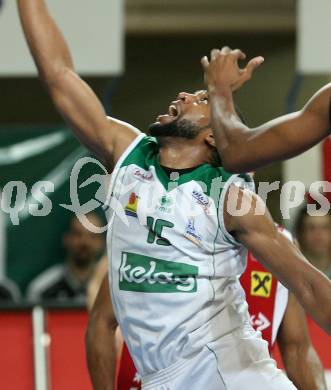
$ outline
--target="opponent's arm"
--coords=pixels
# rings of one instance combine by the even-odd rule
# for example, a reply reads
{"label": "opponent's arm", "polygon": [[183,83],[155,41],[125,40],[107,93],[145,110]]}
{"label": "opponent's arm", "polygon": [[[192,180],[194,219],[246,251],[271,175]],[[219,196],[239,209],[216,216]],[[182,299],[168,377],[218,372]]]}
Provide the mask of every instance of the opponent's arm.
{"label": "opponent's arm", "polygon": [[[226,205],[224,213],[224,220],[225,226],[237,239],[253,252],[260,262],[276,276],[287,288],[293,292],[305,310],[314,318],[317,323],[331,335],[331,281],[324,275],[310,264],[301,253],[276,227],[263,201],[255,194],[245,189],[239,188],[234,185],[229,188],[226,198]],[[236,215],[230,207],[234,202],[244,210],[247,211],[244,215]]]}
{"label": "opponent's arm", "polygon": [[67,45],[60,31],[48,11],[44,0],[17,0],[21,21],[30,50],[38,69],[40,79],[45,85],[58,111],[68,123],[82,143],[86,145],[94,154],[109,166],[114,165],[124,150],[137,135],[137,130],[127,124],[117,120],[107,118],[103,108],[95,94],[83,80],[75,73],[72,59]]}
{"label": "opponent's arm", "polygon": [[331,84],[326,85],[312,97],[301,111],[280,117],[255,128],[250,128],[242,123],[236,115],[233,98],[233,92],[241,87],[246,81],[250,79],[255,69],[262,64],[264,58],[260,57],[253,58],[244,69],[240,69],[237,61],[245,58],[245,54],[238,50],[232,50],[226,47],[221,50],[212,50],[210,63],[206,56],[202,60],[205,72],[205,78],[209,92],[209,97],[211,106],[212,124],[217,148],[221,156],[225,169],[236,172],[249,171],[273,162],[289,158],[301,153],[319,142],[329,134],[331,125],[330,121],[331,99]]}
{"label": "opponent's arm", "polygon": [[106,253],[99,261],[95,268],[94,272],[90,280],[89,281],[87,288],[87,307],[88,311],[91,311],[92,309],[97,296],[101,285],[104,280],[106,274],[107,276],[108,272],[108,261]]}
{"label": "opponent's arm", "polygon": [[86,344],[88,367],[94,390],[114,390],[116,366],[116,348],[115,335],[117,326],[117,322],[113,310],[109,292],[108,273],[104,278],[92,310],[90,314],[86,338]]}
{"label": "opponent's arm", "polygon": [[302,308],[293,294],[290,292],[287,308],[279,330],[277,338],[286,372],[289,378],[299,390],[327,390],[323,366],[314,348],[311,343],[307,327],[305,314]]}

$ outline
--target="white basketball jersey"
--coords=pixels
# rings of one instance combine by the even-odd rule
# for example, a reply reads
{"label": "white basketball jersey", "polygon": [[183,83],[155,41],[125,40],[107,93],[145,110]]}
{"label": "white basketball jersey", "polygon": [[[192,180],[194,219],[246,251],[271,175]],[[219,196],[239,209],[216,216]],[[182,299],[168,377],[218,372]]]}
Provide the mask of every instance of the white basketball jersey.
{"label": "white basketball jersey", "polygon": [[112,194],[111,205],[114,211],[110,220],[107,241],[110,264],[109,272],[114,310],[130,352],[140,375],[144,376],[167,367],[179,359],[195,356],[205,345],[249,321],[244,293],[238,280],[246,265],[246,250],[225,230],[223,216],[223,203],[228,187],[232,184],[254,188],[249,175],[233,175],[205,163],[188,173],[169,178],[159,163],[158,145],[155,139],[140,134],[129,147],[117,164],[112,176],[111,189]]}

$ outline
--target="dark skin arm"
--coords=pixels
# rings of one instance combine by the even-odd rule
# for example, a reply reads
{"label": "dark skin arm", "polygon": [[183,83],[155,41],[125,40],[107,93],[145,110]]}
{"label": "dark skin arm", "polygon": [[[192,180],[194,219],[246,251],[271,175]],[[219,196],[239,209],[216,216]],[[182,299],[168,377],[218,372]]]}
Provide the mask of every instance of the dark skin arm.
{"label": "dark skin arm", "polygon": [[327,389],[323,367],[317,354],[311,343],[307,327],[305,314],[302,308],[293,294],[290,294],[286,311],[279,330],[277,338],[286,372],[289,378],[299,390],[325,390]]}
{"label": "dark skin arm", "polygon": [[291,158],[305,151],[325,138],[330,133],[331,84],[327,84],[314,95],[300,111],[280,117],[255,128],[250,128],[242,123],[236,115],[233,98],[233,92],[241,87],[245,82],[251,78],[255,69],[261,65],[263,61],[262,57],[253,58],[244,69],[240,69],[237,61],[245,59],[245,54],[238,50],[233,50],[226,47],[221,50],[212,50],[210,63],[206,56],[202,60],[205,73],[205,80],[208,88],[211,107],[212,125],[217,148],[221,156],[225,169],[235,172],[251,171],[273,162]]}
{"label": "dark skin arm", "polygon": [[107,117],[100,102],[92,90],[75,72],[69,49],[60,31],[49,13],[44,0],[17,0],[18,8],[24,33],[31,52],[39,72],[39,76],[49,93],[55,106],[81,142],[97,156],[109,168],[113,167],[116,162],[128,145],[132,142],[139,132],[131,126],[123,122]]}
{"label": "dark skin arm", "polygon": [[109,290],[108,273],[104,278],[94,305],[90,314],[86,338],[86,346],[88,367],[94,390],[114,390],[116,364],[116,353],[115,334],[117,326],[117,322],[113,310]]}
{"label": "dark skin arm", "polygon": [[[261,198],[247,189],[239,189],[234,185],[229,188],[226,198],[224,217],[225,228],[234,235],[236,239],[250,249],[259,261],[282,282],[283,285],[293,292],[300,303],[303,307],[326,332],[331,336],[331,281],[324,275],[310,264],[295,246],[283,234],[279,232],[267,209]],[[235,216],[229,205],[234,203],[243,207],[248,211],[240,216]]]}

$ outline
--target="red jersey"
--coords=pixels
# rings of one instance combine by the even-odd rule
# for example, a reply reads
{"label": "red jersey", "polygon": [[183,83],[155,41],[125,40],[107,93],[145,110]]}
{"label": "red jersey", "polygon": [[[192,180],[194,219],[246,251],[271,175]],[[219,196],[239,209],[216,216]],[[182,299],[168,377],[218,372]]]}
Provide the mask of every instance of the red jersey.
{"label": "red jersey", "polygon": [[[280,325],[284,316],[288,301],[288,290],[267,270],[259,263],[252,253],[248,252],[247,267],[241,278],[241,283],[245,291],[251,319],[251,323],[254,328],[262,332],[262,336],[268,343],[270,352],[272,354]],[[282,233],[292,241],[292,235],[284,229],[279,227]]]}
{"label": "red jersey", "polygon": [[141,384],[139,375],[137,372],[127,347],[125,343],[124,344],[122,350],[121,356],[118,367],[117,375],[117,379],[115,389],[120,390],[141,390]]}
{"label": "red jersey", "polygon": [[[288,300],[288,290],[269,272],[259,263],[253,255],[249,251],[247,259],[247,267],[241,278],[241,283],[245,291],[251,319],[252,326],[257,330],[261,331],[263,337],[268,343],[271,354],[276,340],[278,330],[284,316]],[[117,382],[116,390],[136,390],[141,389],[140,377],[138,375],[126,345],[124,344],[118,369]],[[286,237],[292,240],[291,234],[284,229],[279,227]]]}

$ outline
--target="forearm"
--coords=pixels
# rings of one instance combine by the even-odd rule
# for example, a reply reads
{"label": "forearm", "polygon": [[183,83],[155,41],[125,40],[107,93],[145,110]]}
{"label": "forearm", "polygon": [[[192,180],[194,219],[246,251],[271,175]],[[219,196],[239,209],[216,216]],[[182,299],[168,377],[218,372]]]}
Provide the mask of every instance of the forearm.
{"label": "forearm", "polygon": [[246,144],[250,131],[239,119],[236,113],[232,93],[230,90],[220,92],[209,88],[209,97],[211,109],[211,122],[217,150],[222,160],[225,169],[234,169],[238,161],[238,155],[242,155],[245,150],[244,145]]}
{"label": "forearm", "polygon": [[[316,322],[331,336],[331,281],[323,274],[320,271],[313,267],[313,271],[305,271],[310,274],[307,276],[306,280],[298,290],[296,297],[307,313],[311,315]],[[300,272],[304,272],[303,268]]]}
{"label": "forearm", "polygon": [[212,125],[217,148],[222,160],[225,169],[236,172],[253,170],[273,162],[293,157],[305,151],[329,135],[331,116],[331,83],[316,93],[302,110],[298,112],[282,116],[259,126],[255,128],[249,128],[240,121],[236,114],[231,91],[211,90],[210,94]]}
{"label": "forearm", "polygon": [[[273,239],[266,240],[264,245],[269,247],[262,249],[262,253],[258,257],[265,266],[270,269],[287,288],[292,291],[301,305],[327,333],[331,335],[331,283],[329,279],[307,261],[296,247],[292,244],[282,235],[277,233],[277,236]],[[284,262],[280,267],[278,259],[284,259]],[[267,257],[270,261],[268,264],[263,262]]]}
{"label": "forearm", "polygon": [[[280,232],[275,232],[275,237],[268,237],[261,233],[263,243],[257,255],[259,259],[289,290],[293,292],[299,302],[306,312],[310,314],[314,319],[327,333],[331,335],[331,282],[327,277],[309,263],[295,246],[285,237]],[[285,260],[280,265],[280,259]],[[256,236],[256,240],[261,239]],[[264,259],[268,259],[267,263]]]}
{"label": "forearm", "polygon": [[[324,275],[310,264],[296,247],[281,233],[276,229],[275,225],[266,209],[264,204],[259,197],[247,191],[241,191],[242,198],[238,197],[244,208],[247,204],[251,208],[249,212],[243,216],[239,217],[234,217],[228,214],[225,219],[226,226],[229,231],[236,231],[235,235],[238,241],[242,242],[247,248],[251,249],[260,262],[281,281],[283,285],[292,291],[306,312],[308,312],[323,329],[331,335],[331,281]],[[229,198],[230,190],[227,195]],[[232,197],[236,195],[233,192]]]}
{"label": "forearm", "polygon": [[73,64],[68,47],[61,33],[49,13],[44,0],[17,0],[18,7],[21,21],[28,45],[37,67],[39,71],[40,76],[44,82],[51,83],[55,80],[58,74],[67,69],[73,69]]}
{"label": "forearm", "polygon": [[115,328],[111,329],[105,324],[89,325],[89,326],[86,336],[86,344],[88,368],[94,390],[115,390],[115,385],[116,359]]}
{"label": "forearm", "polygon": [[284,366],[287,374],[289,378],[299,390],[327,390],[323,367],[314,349],[310,346],[292,346],[294,347],[289,346],[284,350],[281,348]]}

